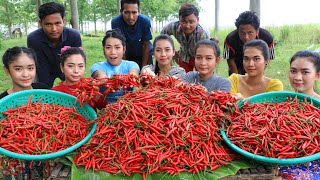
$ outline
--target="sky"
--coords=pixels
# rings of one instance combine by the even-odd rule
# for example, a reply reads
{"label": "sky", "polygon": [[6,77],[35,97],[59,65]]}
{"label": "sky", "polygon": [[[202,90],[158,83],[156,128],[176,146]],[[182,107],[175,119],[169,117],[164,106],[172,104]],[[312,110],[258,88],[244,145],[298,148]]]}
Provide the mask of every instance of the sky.
{"label": "sky", "polygon": [[[290,24],[302,24],[315,23],[320,24],[320,0],[262,0],[260,2],[260,11],[261,15],[260,20],[261,26],[277,26]],[[231,27],[235,27],[234,23],[239,14],[244,11],[249,10],[249,0],[220,0],[219,28]],[[202,10],[199,15],[200,23],[201,24],[208,28],[214,28],[214,14],[215,0],[200,0],[200,6]]]}

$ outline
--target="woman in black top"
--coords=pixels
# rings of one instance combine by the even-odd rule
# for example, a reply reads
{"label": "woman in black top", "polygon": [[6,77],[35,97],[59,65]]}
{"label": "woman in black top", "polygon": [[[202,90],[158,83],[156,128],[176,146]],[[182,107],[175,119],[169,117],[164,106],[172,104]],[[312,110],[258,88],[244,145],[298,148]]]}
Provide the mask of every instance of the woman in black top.
{"label": "woman in black top", "polygon": [[[34,89],[48,89],[47,85],[43,83],[32,83],[35,79],[36,75],[36,56],[33,50],[28,48],[22,47],[14,47],[6,50],[2,58],[4,67],[6,74],[10,76],[12,80],[12,87],[0,94],[0,99],[6,96],[14,93],[20,91]],[[19,167],[23,167],[22,163],[25,163],[25,169],[16,176],[17,179],[22,179],[19,177],[23,177],[27,176],[31,180],[31,172],[41,172],[43,168],[42,162],[41,165],[34,164],[30,170],[29,165],[30,161],[19,161],[20,163]],[[11,170],[7,168],[2,168],[0,174],[6,174],[10,178]],[[36,177],[41,177],[42,173],[33,175]],[[0,156],[0,159],[6,159],[7,157]]]}

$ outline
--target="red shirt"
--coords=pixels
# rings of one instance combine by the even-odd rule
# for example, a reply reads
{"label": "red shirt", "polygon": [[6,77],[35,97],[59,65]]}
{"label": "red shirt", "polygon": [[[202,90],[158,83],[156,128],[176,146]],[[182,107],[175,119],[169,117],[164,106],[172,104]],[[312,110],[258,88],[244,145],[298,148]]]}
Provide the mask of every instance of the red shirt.
{"label": "red shirt", "polygon": [[67,86],[62,82],[61,82],[56,86],[52,87],[51,90],[53,90],[66,93],[72,95],[72,96],[76,96],[76,92],[75,90],[78,86],[79,83],[75,84],[76,85]]}

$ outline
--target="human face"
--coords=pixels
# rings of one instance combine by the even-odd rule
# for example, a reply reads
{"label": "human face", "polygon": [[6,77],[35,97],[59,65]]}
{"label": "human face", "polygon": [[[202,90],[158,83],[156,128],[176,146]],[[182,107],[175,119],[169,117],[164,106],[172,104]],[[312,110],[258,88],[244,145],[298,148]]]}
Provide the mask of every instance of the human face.
{"label": "human face", "polygon": [[262,75],[264,74],[264,70],[267,65],[269,61],[264,58],[263,53],[261,50],[255,47],[249,47],[244,51],[243,64],[244,68],[248,75],[249,76],[253,76]]}
{"label": "human face", "polygon": [[123,56],[125,51],[125,47],[122,44],[121,40],[117,38],[109,37],[108,39],[107,37],[106,43],[104,47],[104,54],[107,60],[111,65],[116,66],[120,65],[121,64],[121,60]]}
{"label": "human face", "polygon": [[184,20],[180,15],[179,20],[180,24],[183,31],[186,35],[188,35],[192,33],[195,29],[198,24],[199,20],[199,18],[193,14],[190,15],[185,17]]}
{"label": "human face", "polygon": [[59,41],[62,33],[63,32],[64,24],[64,19],[62,18],[60,13],[56,13],[54,14],[48,15],[42,20],[39,21],[40,25],[43,29],[45,33],[50,41]]}
{"label": "human face", "polygon": [[36,74],[36,67],[34,59],[30,58],[29,56],[24,53],[16,59],[16,60],[9,64],[9,69],[5,68],[6,73],[11,76],[13,84],[13,87],[17,89],[32,89],[31,83],[32,84],[35,78]]}
{"label": "human face", "polygon": [[65,77],[65,84],[68,85],[73,85],[79,82],[81,78],[83,78],[85,71],[85,61],[81,54],[76,54],[72,55],[67,58],[66,59],[63,65],[61,63],[61,71],[64,73]]}
{"label": "human face", "polygon": [[123,16],[123,18],[127,25],[132,26],[134,26],[138,18],[140,11],[138,5],[139,4],[130,4],[124,3],[123,7],[124,8],[120,11]]}
{"label": "human face", "polygon": [[315,81],[319,79],[320,75],[319,71],[318,74],[314,65],[311,61],[306,58],[301,57],[296,59],[292,62],[290,66],[289,79],[291,85],[294,89],[296,91],[302,93],[310,94],[310,92],[313,92],[313,89]]}
{"label": "human face", "polygon": [[173,48],[171,43],[167,40],[163,40],[165,39],[161,40],[158,40],[155,45],[154,50],[154,55],[158,64],[164,66],[171,65],[172,59],[175,54],[175,52]]}
{"label": "human face", "polygon": [[196,70],[200,73],[200,77],[205,80],[209,79],[213,74],[214,73],[214,69],[219,62],[220,61],[220,57],[217,57],[213,48],[210,47],[205,45],[201,45],[203,46],[198,47],[197,51],[196,49],[195,64]]}
{"label": "human face", "polygon": [[246,24],[244,25],[240,25],[238,30],[239,36],[242,42],[245,43],[252,40],[256,39],[257,34],[258,36],[258,31],[250,24]]}

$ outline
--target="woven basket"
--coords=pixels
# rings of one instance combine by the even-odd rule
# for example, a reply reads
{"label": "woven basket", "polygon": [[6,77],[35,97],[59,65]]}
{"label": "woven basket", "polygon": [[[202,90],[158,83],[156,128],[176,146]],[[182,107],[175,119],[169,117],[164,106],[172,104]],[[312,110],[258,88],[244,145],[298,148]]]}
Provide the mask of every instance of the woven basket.
{"label": "woven basket", "polygon": [[[76,108],[77,112],[84,116],[92,121],[97,117],[96,113],[93,108],[88,105],[81,107],[80,106],[75,97],[61,92],[50,90],[45,90],[36,89],[32,90],[26,90],[14,93],[9,95],[5,97],[0,100],[0,111],[2,112],[6,111],[10,108],[12,109],[21,106],[25,105],[32,96],[32,102],[36,102],[40,101],[40,103],[56,104],[61,106],[70,107],[74,106]],[[75,150],[84,144],[90,139],[93,134],[95,130],[97,125],[93,124],[90,131],[84,139],[72,146],[60,151],[52,153],[46,154],[36,155],[20,154],[9,151],[0,147],[0,154],[2,154],[14,158],[26,160],[41,160],[57,158],[71,152]],[[0,120],[2,120],[5,116],[1,113]]]}
{"label": "woven basket", "polygon": [[[244,150],[232,143],[226,135],[225,128],[222,128],[220,131],[223,139],[233,150],[244,156],[262,163],[271,165],[275,164],[284,165],[290,165],[309,162],[315,160],[320,159],[320,152],[317,153],[309,156],[296,158],[285,158],[281,159],[268,157],[263,156],[254,154]],[[287,101],[287,97],[291,97],[293,100],[296,96],[300,102],[307,100],[307,102],[313,103],[313,105],[319,108],[320,106],[320,101],[317,99],[311,96],[299,93],[286,91],[278,91],[274,92],[271,92],[259,94],[245,99],[239,102],[238,105],[240,109],[244,103],[248,101],[249,104],[256,103],[274,103]]]}

